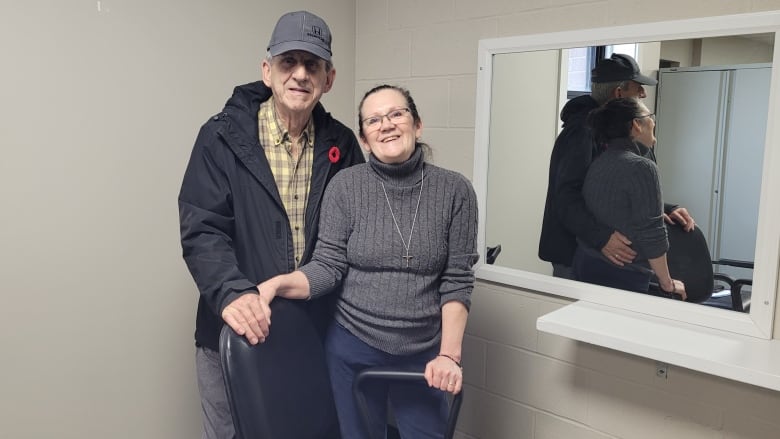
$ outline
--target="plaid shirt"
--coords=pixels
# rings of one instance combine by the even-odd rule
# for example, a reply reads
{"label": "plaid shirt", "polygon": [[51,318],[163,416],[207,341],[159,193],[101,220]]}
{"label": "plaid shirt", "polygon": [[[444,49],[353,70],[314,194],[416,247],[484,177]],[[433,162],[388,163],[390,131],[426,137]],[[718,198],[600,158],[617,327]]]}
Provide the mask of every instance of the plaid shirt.
{"label": "plaid shirt", "polygon": [[274,99],[272,97],[262,104],[258,112],[259,139],[268,161],[289,220],[292,231],[296,269],[298,267],[306,246],[304,229],[305,225],[305,214],[310,187],[312,173],[314,134],[314,124],[311,118],[299,138],[300,153],[297,158],[293,156],[292,149],[293,143],[288,131],[279,123],[275,112]]}

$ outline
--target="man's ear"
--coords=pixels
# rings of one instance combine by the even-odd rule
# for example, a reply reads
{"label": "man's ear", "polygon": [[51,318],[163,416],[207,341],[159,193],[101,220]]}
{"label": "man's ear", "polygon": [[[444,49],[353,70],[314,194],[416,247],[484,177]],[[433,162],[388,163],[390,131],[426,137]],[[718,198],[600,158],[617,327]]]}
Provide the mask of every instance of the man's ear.
{"label": "man's ear", "polygon": [[269,62],[266,58],[264,58],[261,64],[261,68],[263,80],[264,83],[267,87],[271,87],[271,83],[270,79],[271,75],[271,66]]}
{"label": "man's ear", "polygon": [[326,79],[325,83],[323,87],[323,93],[325,93],[329,92],[332,87],[334,83],[336,74],[336,70],[333,66],[327,73]]}

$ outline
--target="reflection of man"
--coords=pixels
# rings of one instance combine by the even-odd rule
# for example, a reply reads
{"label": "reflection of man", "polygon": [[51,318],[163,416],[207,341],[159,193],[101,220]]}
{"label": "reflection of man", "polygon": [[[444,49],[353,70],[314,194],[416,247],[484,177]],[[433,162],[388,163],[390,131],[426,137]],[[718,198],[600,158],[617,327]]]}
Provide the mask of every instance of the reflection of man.
{"label": "reflection of man", "polygon": [[[621,266],[634,260],[636,253],[630,246],[631,242],[620,232],[597,222],[595,218],[587,209],[581,191],[585,176],[592,161],[598,154],[598,148],[592,140],[590,130],[585,123],[589,112],[612,99],[623,97],[646,98],[644,85],[656,85],[657,81],[641,74],[639,67],[632,57],[622,54],[614,54],[608,59],[601,60],[591,73],[591,94],[574,98],[565,105],[561,113],[563,129],[557,138],[552,152],[545,209],[539,247],[539,258],[553,264],[553,276],[571,278],[571,264],[578,238],[590,247],[599,249],[611,263]],[[693,229],[695,223],[686,209],[671,205],[665,205],[665,220],[670,223],[676,221],[689,231]]]}
{"label": "reflection of man", "polygon": [[181,236],[184,258],[200,292],[195,332],[197,373],[204,427],[203,438],[234,438],[233,423],[226,395],[218,351],[219,332],[225,322],[252,344],[263,342],[268,332],[269,310],[262,306],[256,285],[275,275],[292,271],[309,259],[316,239],[320,202],[326,185],[339,170],[364,160],[356,138],[351,130],[330,116],[319,102],[321,96],[331,89],[336,74],[331,59],[331,34],[324,21],[311,13],[301,11],[282,15],[273,31],[268,48],[268,56],[262,62],[263,81],[238,86],[222,111],[203,126],[196,141],[183,181],[179,198]]}

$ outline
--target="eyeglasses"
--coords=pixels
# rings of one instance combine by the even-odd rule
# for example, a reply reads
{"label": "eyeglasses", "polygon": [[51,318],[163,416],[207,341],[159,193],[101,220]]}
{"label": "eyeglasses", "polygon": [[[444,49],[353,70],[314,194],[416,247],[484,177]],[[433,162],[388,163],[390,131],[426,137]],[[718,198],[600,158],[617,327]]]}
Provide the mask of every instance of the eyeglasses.
{"label": "eyeglasses", "polygon": [[656,120],[656,115],[653,113],[649,113],[651,114],[642,115],[635,118],[637,119],[650,118],[655,124]]}
{"label": "eyeglasses", "polygon": [[406,121],[406,114],[411,112],[409,108],[398,108],[400,109],[395,109],[383,115],[376,115],[365,118],[361,121],[366,131],[372,132],[380,128],[384,118],[387,118],[390,123],[399,124]]}

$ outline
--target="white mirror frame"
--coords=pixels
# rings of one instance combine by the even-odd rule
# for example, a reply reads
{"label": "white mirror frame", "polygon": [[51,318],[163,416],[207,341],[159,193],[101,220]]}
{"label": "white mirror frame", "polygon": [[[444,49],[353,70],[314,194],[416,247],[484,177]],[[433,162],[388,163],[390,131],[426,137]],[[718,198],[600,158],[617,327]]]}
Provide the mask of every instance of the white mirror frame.
{"label": "white mirror frame", "polygon": [[[751,307],[749,314],[722,310],[706,306],[662,299],[511,268],[485,264],[483,260],[476,270],[477,278],[539,292],[586,301],[735,333],[766,339],[771,338],[776,299],[780,240],[780,174],[772,171],[780,168],[780,138],[773,122],[778,120],[778,88],[780,84],[780,69],[772,68],[758,225]],[[479,201],[479,248],[482,253],[486,247],[485,232],[488,171],[492,68],[493,56],[497,54],[546,50],[614,44],[772,32],[776,34],[772,63],[780,62],[780,54],[777,33],[780,29],[780,11],[703,18],[520,36],[480,40],[478,51],[478,74],[475,136],[474,185]],[[530,242],[526,245],[537,247],[538,242]]]}

